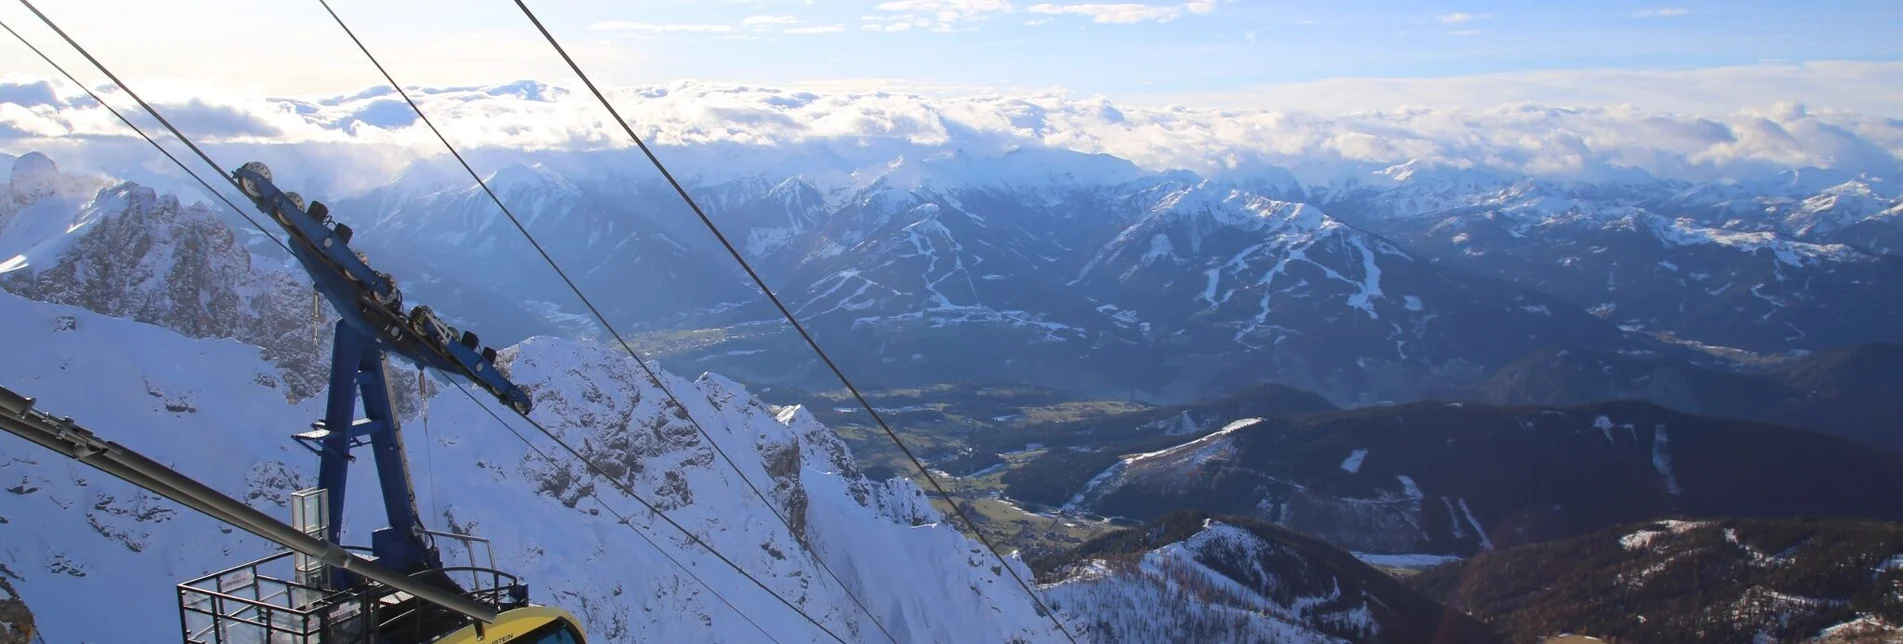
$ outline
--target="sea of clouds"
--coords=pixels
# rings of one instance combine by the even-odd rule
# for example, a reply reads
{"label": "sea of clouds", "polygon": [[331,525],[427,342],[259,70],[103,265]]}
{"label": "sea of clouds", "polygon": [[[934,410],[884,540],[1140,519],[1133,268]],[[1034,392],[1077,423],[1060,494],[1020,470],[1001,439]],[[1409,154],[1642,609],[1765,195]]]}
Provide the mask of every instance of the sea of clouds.
{"label": "sea of clouds", "polygon": [[[1783,103],[1716,116],[1693,116],[1621,107],[1560,108],[1519,102],[1490,108],[1420,108],[1332,113],[1285,110],[1123,106],[1101,97],[1078,98],[1057,92],[1017,95],[930,96],[892,91],[808,91],[688,81],[609,91],[619,110],[651,144],[768,151],[819,143],[850,156],[855,149],[877,156],[895,149],[957,149],[976,156],[1043,147],[1112,155],[1152,170],[1185,169],[1210,175],[1272,167],[1323,169],[1418,162],[1428,166],[1489,169],[1542,177],[1594,180],[1638,169],[1662,178],[1701,181],[1751,179],[1794,169],[1818,168],[1887,177],[1898,175],[1903,151],[1903,120],[1840,110],[1808,110],[1800,103]],[[263,147],[296,149],[288,163],[316,170],[357,169],[356,176],[332,187],[345,192],[377,186],[413,158],[441,154],[441,146],[394,91],[380,86],[345,96],[297,99],[199,89],[151,96],[158,109],[189,135],[225,157],[253,153]],[[412,95],[451,141],[464,150],[548,151],[618,149],[632,145],[592,96],[575,88],[526,81],[483,86],[413,88]],[[0,82],[0,151],[44,150],[67,162],[119,173],[131,165],[164,175],[166,162],[79,89],[65,83],[16,77]],[[106,91],[104,96],[152,132],[159,131],[122,92]]]}

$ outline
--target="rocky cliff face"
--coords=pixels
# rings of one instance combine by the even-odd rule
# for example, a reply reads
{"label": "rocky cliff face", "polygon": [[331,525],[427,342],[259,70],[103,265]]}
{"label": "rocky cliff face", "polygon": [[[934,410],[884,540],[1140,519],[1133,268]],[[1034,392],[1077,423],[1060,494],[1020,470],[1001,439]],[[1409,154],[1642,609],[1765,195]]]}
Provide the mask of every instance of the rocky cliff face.
{"label": "rocky cliff face", "polygon": [[267,359],[280,366],[285,395],[295,401],[322,392],[334,314],[326,307],[314,308],[308,280],[246,250],[233,229],[203,203],[187,205],[138,184],[65,174],[43,155],[29,154],[16,160],[9,187],[10,202],[0,213],[0,255],[8,256],[0,270],[0,288],[33,300],[72,305],[106,315],[159,325],[195,338],[230,338],[260,347]]}

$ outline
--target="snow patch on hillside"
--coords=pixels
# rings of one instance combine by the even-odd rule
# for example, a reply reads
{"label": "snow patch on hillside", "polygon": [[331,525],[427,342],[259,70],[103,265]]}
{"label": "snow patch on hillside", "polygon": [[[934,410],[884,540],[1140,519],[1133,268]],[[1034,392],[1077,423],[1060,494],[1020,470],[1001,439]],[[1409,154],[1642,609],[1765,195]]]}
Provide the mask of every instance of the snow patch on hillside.
{"label": "snow patch on hillside", "polygon": [[1463,497],[1458,502],[1459,507],[1467,523],[1474,531],[1480,542],[1480,547],[1484,550],[1493,550],[1494,546],[1486,531],[1481,526],[1473,514],[1468,506],[1467,500]]}
{"label": "snow patch on hillside", "polygon": [[1618,542],[1625,550],[1635,550],[1655,547],[1660,539],[1674,535],[1683,534],[1710,525],[1710,522],[1699,521],[1661,520],[1649,528],[1639,530],[1621,537]]}
{"label": "snow patch on hillside", "polygon": [[1200,454],[1205,455],[1223,446],[1227,435],[1237,430],[1260,423],[1265,419],[1259,418],[1246,418],[1230,422],[1218,430],[1202,437],[1182,444],[1156,451],[1125,456],[1122,460],[1124,464],[1132,464],[1160,457],[1178,457],[1188,454]]}
{"label": "snow patch on hillside", "polygon": [[1368,452],[1368,449],[1356,449],[1347,457],[1342,462],[1340,466],[1342,470],[1351,473],[1357,473]]}
{"label": "snow patch on hillside", "polygon": [[1602,415],[1595,418],[1593,425],[1597,429],[1601,430],[1608,443],[1614,443],[1614,438],[1611,432],[1614,426],[1613,421],[1607,416]]}
{"label": "snow patch on hillside", "polygon": [[1672,471],[1669,450],[1669,441],[1664,424],[1655,427],[1654,438],[1652,448],[1652,462],[1656,471],[1660,476],[1670,494],[1674,496],[1681,496],[1683,491]]}

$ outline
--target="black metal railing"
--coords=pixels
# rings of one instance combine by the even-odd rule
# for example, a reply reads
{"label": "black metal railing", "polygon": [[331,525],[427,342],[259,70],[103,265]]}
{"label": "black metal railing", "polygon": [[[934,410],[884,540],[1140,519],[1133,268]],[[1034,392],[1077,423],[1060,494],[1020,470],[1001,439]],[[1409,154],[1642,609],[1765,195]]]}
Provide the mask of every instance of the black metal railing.
{"label": "black metal railing", "polygon": [[[293,553],[288,551],[177,585],[181,624],[186,644],[346,644],[389,641],[426,642],[469,623],[468,618],[372,581],[345,590],[333,590],[299,580],[293,561]],[[433,533],[432,537],[449,537],[466,553],[472,565],[433,569],[410,575],[433,585],[453,587],[458,593],[501,611],[527,605],[527,588],[518,577],[494,568],[492,552],[487,557],[490,566],[475,565],[477,545],[488,550],[487,540],[448,533]]]}

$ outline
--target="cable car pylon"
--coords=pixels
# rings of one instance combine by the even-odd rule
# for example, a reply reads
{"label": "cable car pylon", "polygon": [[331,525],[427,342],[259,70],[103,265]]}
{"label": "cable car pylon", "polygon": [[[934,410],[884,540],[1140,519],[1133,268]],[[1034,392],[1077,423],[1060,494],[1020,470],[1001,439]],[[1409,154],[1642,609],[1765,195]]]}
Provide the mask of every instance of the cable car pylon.
{"label": "cable car pylon", "polygon": [[[0,429],[271,541],[289,550],[178,585],[181,625],[186,643],[293,642],[304,644],[468,644],[506,641],[527,644],[578,644],[586,641],[574,615],[558,608],[531,604],[524,580],[496,568],[486,539],[428,530],[419,517],[387,372],[389,355],[396,354],[420,366],[464,376],[521,414],[531,410],[529,395],[496,370],[494,349],[481,347],[475,334],[443,324],[426,306],[402,313],[402,297],[393,277],[371,268],[363,255],[349,247],[350,228],[331,221],[324,206],[277,189],[263,163],[251,162],[231,174],[243,192],[288,234],[290,250],[340,316],[335,328],[326,416],[296,437],[320,456],[319,487],[293,494],[293,526],[271,517],[124,446],[97,437],[71,420],[38,409],[33,399],[0,387]],[[373,531],[370,548],[341,546],[343,498],[352,448],[372,447],[388,525]],[[468,566],[444,566],[437,540],[456,541],[469,558]],[[477,560],[479,549],[487,552],[487,566]],[[365,417],[355,418],[360,403]]]}

